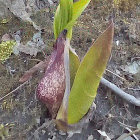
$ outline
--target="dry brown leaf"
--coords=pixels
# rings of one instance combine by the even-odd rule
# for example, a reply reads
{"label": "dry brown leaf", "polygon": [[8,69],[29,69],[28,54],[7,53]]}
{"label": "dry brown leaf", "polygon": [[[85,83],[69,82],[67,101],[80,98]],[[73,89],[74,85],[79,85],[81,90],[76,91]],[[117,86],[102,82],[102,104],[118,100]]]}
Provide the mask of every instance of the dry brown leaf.
{"label": "dry brown leaf", "polygon": [[23,83],[24,82],[28,80],[32,75],[34,73],[39,70],[43,69],[44,70],[48,65],[48,61],[44,61],[46,62],[42,61],[40,62],[33,67],[29,70],[26,72],[25,73],[20,79],[19,82]]}
{"label": "dry brown leaf", "polygon": [[7,41],[11,40],[10,35],[6,33],[6,34],[3,35],[1,41]]}

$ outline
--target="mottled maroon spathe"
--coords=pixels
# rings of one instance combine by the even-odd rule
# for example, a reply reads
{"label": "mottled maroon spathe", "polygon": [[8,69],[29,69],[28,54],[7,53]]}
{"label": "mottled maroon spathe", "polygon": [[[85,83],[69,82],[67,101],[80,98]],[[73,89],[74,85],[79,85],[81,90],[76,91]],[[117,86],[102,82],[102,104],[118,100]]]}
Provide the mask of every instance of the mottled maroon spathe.
{"label": "mottled maroon spathe", "polygon": [[55,117],[61,104],[64,95],[65,89],[65,77],[64,60],[64,49],[65,45],[66,37],[67,30],[63,30],[65,31],[62,31],[56,41],[55,46],[54,44],[54,49],[51,55],[49,63],[44,75],[44,76],[41,80],[37,88],[37,96],[47,107],[53,118]]}

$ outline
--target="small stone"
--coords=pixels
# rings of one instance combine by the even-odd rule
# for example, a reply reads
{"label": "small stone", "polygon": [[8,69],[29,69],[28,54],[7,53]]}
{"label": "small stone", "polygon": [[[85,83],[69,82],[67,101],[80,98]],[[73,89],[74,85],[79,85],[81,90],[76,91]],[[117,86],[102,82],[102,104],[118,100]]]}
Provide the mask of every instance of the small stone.
{"label": "small stone", "polygon": [[42,130],[42,131],[43,136],[46,132],[45,130]]}
{"label": "small stone", "polygon": [[39,125],[40,123],[40,119],[36,119],[36,121]]}
{"label": "small stone", "polygon": [[89,138],[86,140],[93,140],[93,135],[91,135],[87,137]]}
{"label": "small stone", "polygon": [[67,134],[62,131],[59,131],[59,134],[61,135],[65,135]]}

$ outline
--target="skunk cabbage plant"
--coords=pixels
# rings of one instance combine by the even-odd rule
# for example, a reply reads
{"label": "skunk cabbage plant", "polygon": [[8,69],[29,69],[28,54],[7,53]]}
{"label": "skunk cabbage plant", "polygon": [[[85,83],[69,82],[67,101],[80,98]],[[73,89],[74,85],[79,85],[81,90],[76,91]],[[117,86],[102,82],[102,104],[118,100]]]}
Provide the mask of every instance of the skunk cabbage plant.
{"label": "skunk cabbage plant", "polygon": [[88,113],[89,109],[93,102],[96,96],[98,87],[102,76],[106,67],[108,59],[110,55],[112,44],[114,29],[113,21],[109,22],[109,27],[103,32],[93,44],[89,50],[86,54],[82,62],[80,62],[77,55],[70,45],[70,41],[72,37],[72,28],[75,22],[87,6],[91,0],[80,0],[77,2],[73,3],[73,0],[60,0],[60,3],[56,11],[54,22],[54,33],[56,41],[54,45],[53,51],[50,57],[50,59],[44,75],[39,84],[37,90],[37,95],[40,100],[44,102],[52,115],[52,117],[56,119],[57,122],[61,121],[67,124],[74,124],[78,122]]}

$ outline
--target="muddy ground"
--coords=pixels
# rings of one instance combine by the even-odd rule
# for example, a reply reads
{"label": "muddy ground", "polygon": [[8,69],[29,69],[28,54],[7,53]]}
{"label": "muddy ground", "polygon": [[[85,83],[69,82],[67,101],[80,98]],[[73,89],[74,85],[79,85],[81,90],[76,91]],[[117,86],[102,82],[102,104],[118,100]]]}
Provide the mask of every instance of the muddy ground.
{"label": "muddy ground", "polygon": [[[0,101],[0,136],[3,135],[4,139],[11,140],[34,140],[38,139],[43,140],[49,139],[58,140],[63,140],[67,139],[74,140],[78,139],[79,140],[95,139],[100,140],[100,136],[97,130],[105,131],[112,140],[115,140],[126,131],[126,127],[132,130],[137,129],[137,125],[140,121],[140,108],[124,101],[123,99],[118,96],[109,89],[103,85],[99,85],[98,93],[95,102],[97,107],[94,116],[89,125],[88,128],[84,128],[82,133],[78,134],[74,134],[74,136],[68,138],[69,135],[58,132],[56,128],[52,126],[41,127],[44,122],[49,122],[47,115],[42,112],[42,107],[35,94],[37,85],[43,74],[42,70],[33,75],[31,79],[23,86],[2,101]],[[105,72],[104,77],[126,92],[140,99],[140,68],[135,74],[126,69],[126,66],[130,65],[136,62],[140,64],[140,7],[136,4],[114,5],[112,1],[92,1],[88,7],[80,17],[74,27],[73,32],[73,36],[71,44],[76,50],[81,60],[94,41],[107,27],[109,19],[113,16],[115,24],[115,32],[112,52]],[[44,56],[41,52],[35,57],[22,53],[16,57],[13,53],[10,57],[4,64],[0,64],[0,98],[6,95],[20,85],[19,80],[24,73],[38,63],[35,59],[44,60]],[[51,6],[47,6],[42,10],[39,11],[31,16],[32,20],[44,30],[43,38],[46,46],[46,55],[50,55],[54,41],[53,30],[53,18],[57,3],[56,3]],[[33,34],[37,32],[32,25],[16,17],[9,11],[10,19],[7,23],[3,24],[0,21],[0,39],[6,33],[12,34],[21,29],[23,33],[21,38],[23,43],[25,43],[32,38]],[[1,126],[3,123],[4,127]]]}

